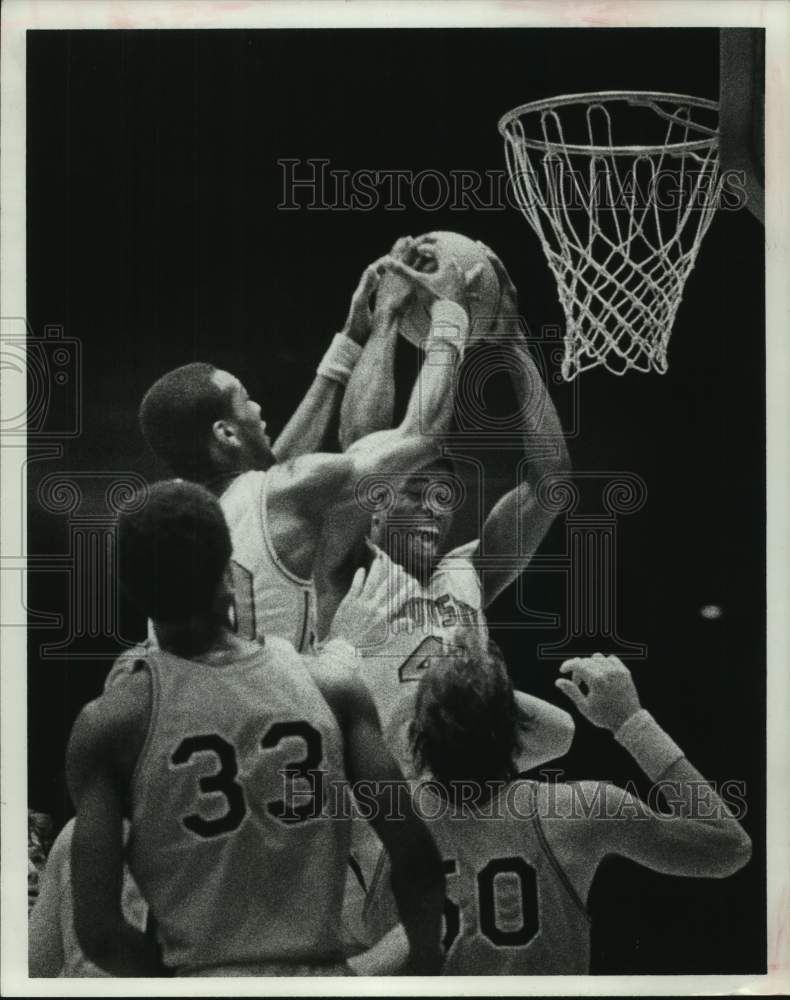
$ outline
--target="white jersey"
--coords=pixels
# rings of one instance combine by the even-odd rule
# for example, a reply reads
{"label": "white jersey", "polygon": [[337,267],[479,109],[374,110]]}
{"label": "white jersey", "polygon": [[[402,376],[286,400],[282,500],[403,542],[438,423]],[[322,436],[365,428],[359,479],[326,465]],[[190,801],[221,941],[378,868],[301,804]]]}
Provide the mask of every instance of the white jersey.
{"label": "white jersey", "polygon": [[[406,775],[413,772],[409,743],[409,726],[414,714],[414,702],[419,681],[432,656],[442,652],[458,626],[476,628],[482,641],[487,642],[488,632],[484,615],[482,584],[471,558],[479,545],[476,540],[453,550],[440,560],[426,588],[410,577],[410,595],[392,618],[386,640],[381,647],[368,650],[355,661],[356,670],[370,692],[377,707],[385,742]],[[368,919],[369,892],[384,855],[383,845],[369,824],[356,816],[353,824],[351,866],[344,909],[345,928],[349,937],[369,946],[391,927]],[[393,907],[393,923],[398,921]]]}
{"label": "white jersey", "polygon": [[267,489],[270,471],[248,471],[236,477],[221,496],[219,501],[229,527],[233,548],[232,562],[235,596],[235,629],[240,636],[261,640],[266,636],[277,636],[289,640],[300,653],[310,651],[315,635],[315,593],[312,581],[298,577],[286,568],[273,546],[268,522],[267,507]]}
{"label": "white jersey", "polygon": [[152,679],[153,703],[148,736],[133,776],[130,868],[155,917],[166,964],[182,975],[263,963],[335,962],[342,957],[339,929],[349,843],[349,823],[337,805],[339,792],[345,789],[342,734],[304,660],[287,641],[270,636],[262,647],[249,642],[246,653],[222,665],[189,661],[149,648],[144,659]]}
{"label": "white jersey", "polygon": [[[443,945],[445,959],[441,973],[448,975],[522,975],[589,974],[590,920],[585,907],[546,840],[539,815],[537,783],[520,779],[510,784],[475,814],[469,805],[457,809],[438,797],[427,783],[414,784],[415,808],[426,820],[443,859],[447,890],[444,912]],[[394,914],[375,913],[377,905],[392,909],[391,892],[380,883],[389,881],[388,862],[384,854],[371,890],[368,917],[386,928],[397,919]]]}
{"label": "white jersey", "polygon": [[483,644],[487,641],[488,633],[483,607],[482,585],[472,559],[479,543],[475,540],[453,550],[441,559],[425,588],[411,578],[412,590],[405,603],[394,613],[386,641],[380,648],[368,650],[356,661],[357,669],[375,701],[386,742],[405,770],[411,770],[408,742],[408,725],[413,717],[413,706],[418,683],[432,656],[443,652],[458,626],[476,629]]}

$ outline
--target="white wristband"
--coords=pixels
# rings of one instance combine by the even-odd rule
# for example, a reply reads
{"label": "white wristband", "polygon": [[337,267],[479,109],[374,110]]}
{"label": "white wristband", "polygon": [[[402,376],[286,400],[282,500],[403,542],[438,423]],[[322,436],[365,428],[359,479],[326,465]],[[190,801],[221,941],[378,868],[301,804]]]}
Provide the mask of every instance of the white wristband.
{"label": "white wristband", "polygon": [[649,712],[641,708],[631,716],[614,734],[615,740],[627,750],[645,773],[653,781],[657,781],[674,764],[685,756],[684,752],[658,724]]}
{"label": "white wristband", "polygon": [[428,338],[423,342],[426,348],[439,343],[448,343],[455,347],[461,358],[463,355],[469,329],[469,320],[466,310],[459,304],[447,299],[438,299],[431,305],[431,325]]}
{"label": "white wristband", "polygon": [[351,376],[352,372],[362,353],[362,347],[353,340],[344,334],[340,333],[335,335],[317,368],[317,374],[346,386]]}

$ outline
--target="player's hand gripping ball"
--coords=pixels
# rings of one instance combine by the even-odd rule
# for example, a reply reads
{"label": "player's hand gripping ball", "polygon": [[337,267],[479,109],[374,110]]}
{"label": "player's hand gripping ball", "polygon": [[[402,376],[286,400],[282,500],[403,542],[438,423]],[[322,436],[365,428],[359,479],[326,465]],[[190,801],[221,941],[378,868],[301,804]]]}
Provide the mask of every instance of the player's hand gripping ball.
{"label": "player's hand gripping ball", "polygon": [[470,336],[483,335],[487,332],[498,309],[500,294],[499,278],[486,251],[481,245],[461,234],[446,232],[434,232],[418,238],[419,256],[413,267],[398,266],[398,273],[410,278],[416,287],[416,293],[401,321],[399,333],[414,345],[420,345],[429,333],[431,320],[431,305],[436,298],[448,298],[460,303],[467,311],[470,321]]}

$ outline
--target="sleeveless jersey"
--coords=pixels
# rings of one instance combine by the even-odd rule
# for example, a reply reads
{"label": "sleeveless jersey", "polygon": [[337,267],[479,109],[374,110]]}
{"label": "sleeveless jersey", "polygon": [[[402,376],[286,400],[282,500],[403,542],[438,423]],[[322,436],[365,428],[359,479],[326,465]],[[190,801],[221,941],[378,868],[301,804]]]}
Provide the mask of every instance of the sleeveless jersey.
{"label": "sleeveless jersey", "polygon": [[183,975],[196,970],[268,962],[332,962],[341,958],[339,924],[349,843],[349,823],[336,803],[345,786],[342,736],[334,716],[310,674],[304,659],[284,640],[270,636],[263,647],[249,644],[249,653],[223,666],[183,660],[165,652],[149,650],[144,658],[152,679],[153,701],[148,736],[133,776],[130,868],[157,921],[165,963]]}
{"label": "sleeveless jersey", "polygon": [[239,635],[260,640],[267,636],[279,636],[291,642],[298,651],[307,652],[311,647],[315,632],[315,595],[312,581],[299,578],[287,569],[274,549],[269,530],[266,499],[269,472],[249,471],[235,478],[219,499],[231,534],[233,552],[231,565],[236,596],[235,627]]}
{"label": "sleeveless jersey", "polygon": [[[476,540],[452,550],[438,564],[426,588],[410,577],[411,587],[406,601],[393,617],[386,640],[381,647],[368,650],[354,661],[356,670],[370,692],[377,707],[385,742],[406,775],[413,772],[409,741],[409,726],[414,714],[414,704],[418,683],[430,657],[443,651],[458,626],[475,628],[484,644],[488,635],[483,609],[482,585],[471,557],[479,544]],[[393,904],[390,926],[368,919],[369,891],[385,853],[383,845],[370,824],[355,814],[352,833],[351,871],[348,878],[344,911],[344,928],[349,940],[369,947],[398,920]]]}
{"label": "sleeveless jersey", "polygon": [[[444,975],[520,975],[589,974],[590,922],[585,907],[547,843],[538,813],[538,784],[523,780],[511,783],[474,815],[471,806],[455,807],[438,797],[428,783],[414,784],[415,808],[426,821],[441,854],[447,880],[443,927]],[[390,890],[380,891],[382,881],[388,881],[388,865],[385,860],[379,867],[370,906],[372,912],[378,899],[385,907],[392,907]],[[393,925],[392,915],[384,918],[384,926]]]}
{"label": "sleeveless jersey", "polygon": [[412,591],[392,619],[386,641],[380,648],[367,650],[356,662],[359,673],[372,695],[379,713],[385,741],[404,769],[411,770],[408,746],[408,725],[413,716],[413,705],[418,683],[430,657],[442,653],[458,627],[475,629],[484,645],[487,641],[488,631],[483,609],[482,585],[472,559],[478,544],[476,540],[453,550],[439,562],[426,588],[412,579]]}

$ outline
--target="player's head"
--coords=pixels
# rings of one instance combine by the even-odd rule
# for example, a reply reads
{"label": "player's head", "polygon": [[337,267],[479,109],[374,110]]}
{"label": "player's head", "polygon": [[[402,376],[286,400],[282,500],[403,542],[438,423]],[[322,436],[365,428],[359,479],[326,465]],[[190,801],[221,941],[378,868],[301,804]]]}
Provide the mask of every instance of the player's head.
{"label": "player's head", "polygon": [[139,412],[141,431],[155,454],[167,464],[175,475],[198,482],[207,482],[223,473],[268,468],[275,460],[261,415],[261,407],[250,398],[240,381],[232,375],[209,364],[197,362],[185,365],[165,374],[152,385],[143,398]]}
{"label": "player's head", "polygon": [[438,560],[452,523],[453,513],[462,497],[463,487],[451,458],[441,458],[409,478],[397,495],[391,508],[378,518],[378,526],[373,540],[386,551],[390,558],[421,582],[426,583]]}
{"label": "player's head", "polygon": [[146,494],[138,494],[128,513],[120,514],[118,521],[118,544],[120,579],[123,587],[141,611],[154,621],[165,625],[195,619],[219,617],[224,619],[230,597],[226,574],[232,549],[229,530],[218,502],[203,486],[178,480],[156,483]]}
{"label": "player's head", "polygon": [[520,748],[523,731],[529,727],[529,720],[519,712],[508,670],[498,646],[489,640],[487,648],[480,651],[473,642],[468,648],[458,647],[457,654],[433,658],[418,687],[410,733],[412,749],[418,770],[428,772],[441,784],[450,789],[454,783],[475,781],[483,785],[487,782],[512,780],[517,774],[515,758]]}

